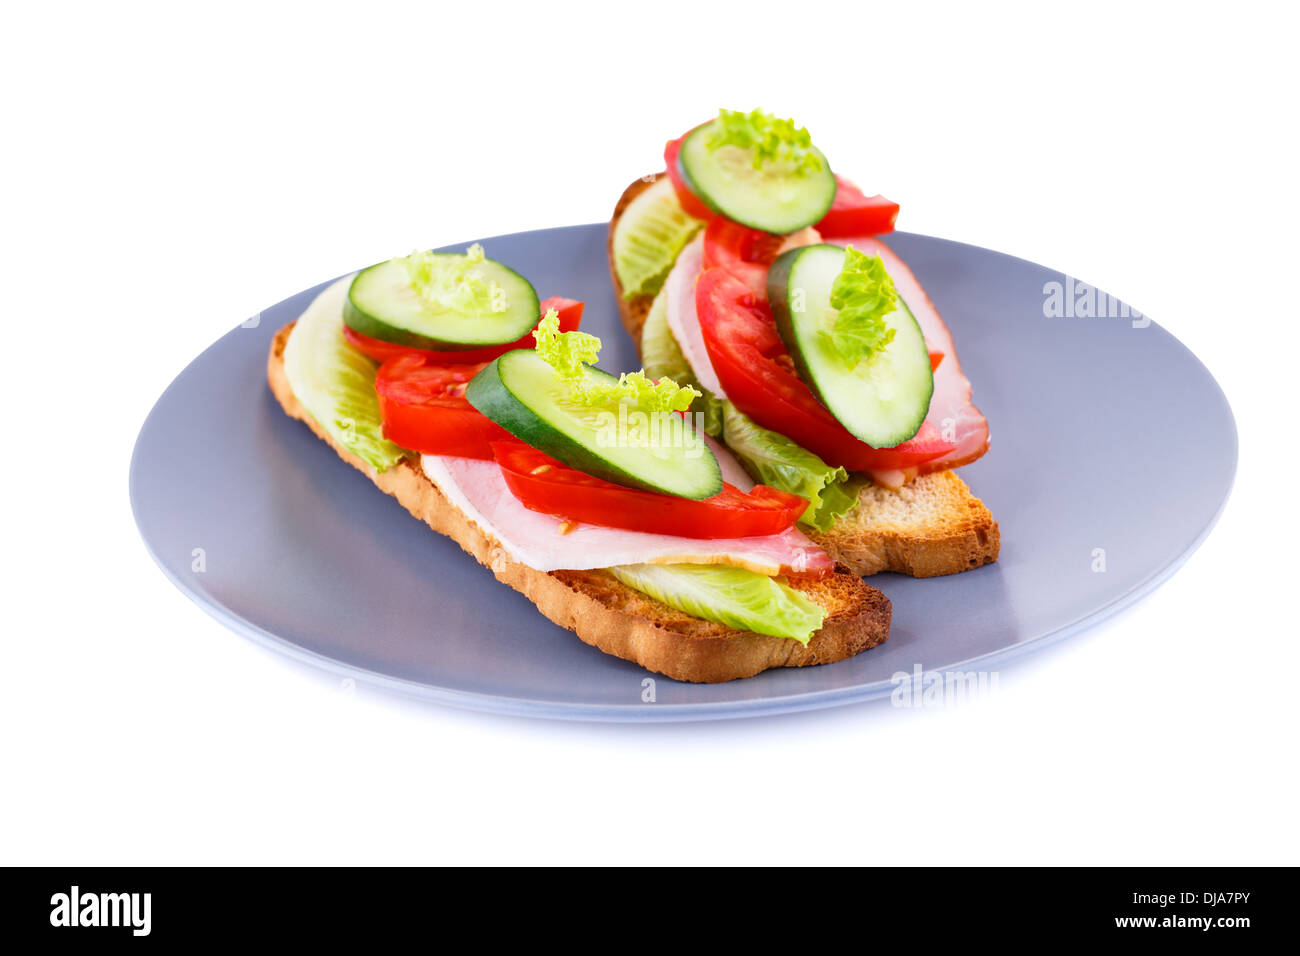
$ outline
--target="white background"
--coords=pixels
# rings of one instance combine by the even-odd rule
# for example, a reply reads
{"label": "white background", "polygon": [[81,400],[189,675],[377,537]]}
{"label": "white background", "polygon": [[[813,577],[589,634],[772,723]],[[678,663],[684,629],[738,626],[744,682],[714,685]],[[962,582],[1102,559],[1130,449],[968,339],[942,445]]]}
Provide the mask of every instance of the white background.
{"label": "white background", "polygon": [[[790,4],[667,5],[455,4],[281,5],[74,7],[3,15],[3,237],[10,353],[4,372],[4,677],[0,690],[0,855],[5,863],[468,862],[1260,863],[1297,861],[1295,485],[1297,187],[1295,26],[1282,5],[1024,7]],[[1236,491],[1216,531],[1174,579],[1120,619],[1002,671],[997,695],[971,705],[917,712],[872,705],[784,718],[676,727],[585,726],[489,717],[340,691],[338,680],[306,672],[222,629],[167,582],[144,551],[128,508],[127,468],[134,437],[153,402],[189,359],[243,318],[315,282],[404,250],[553,225],[604,220],[627,181],[658,166],[663,141],[722,106],[769,109],[808,125],[838,168],[903,204],[901,227],[1019,254],[1097,284],[1152,316],[1201,356],[1232,401],[1242,442]],[[1168,422],[1196,442],[1195,421]]]}

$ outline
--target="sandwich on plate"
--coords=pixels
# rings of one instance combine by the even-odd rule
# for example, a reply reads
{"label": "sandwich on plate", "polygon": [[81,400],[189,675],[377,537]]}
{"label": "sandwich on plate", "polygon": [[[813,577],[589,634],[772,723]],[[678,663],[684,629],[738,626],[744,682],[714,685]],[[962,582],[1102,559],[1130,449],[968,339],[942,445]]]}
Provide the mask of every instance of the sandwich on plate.
{"label": "sandwich on plate", "polygon": [[268,359],[269,384],[280,405],[420,520],[452,539],[503,582],[527,596],[543,615],[599,649],[679,680],[713,682],[751,676],[768,668],[836,662],[887,640],[891,611],[887,597],[838,563],[808,532],[805,517],[844,493],[836,482],[796,484],[752,473],[708,433],[702,389],[661,372],[612,375],[596,367],[601,340],[579,330],[584,303],[556,297],[541,302],[531,282],[475,245],[462,253],[417,252],[374,265],[325,288],[296,321],[276,332]]}
{"label": "sandwich on plate", "polygon": [[666,143],[665,172],[641,177],[623,192],[609,227],[609,261],[623,323],[638,345],[649,379],[669,379],[702,393],[694,404],[707,434],[723,442],[753,479],[809,502],[797,524],[839,564],[862,576],[889,570],[923,578],[965,571],[996,560],[1000,546],[999,525],[954,470],[981,457],[989,449],[989,425],[974,403],[950,333],[916,276],[880,236],[892,231],[900,206],[835,174],[804,128],[763,112],[720,111],[719,116]]}

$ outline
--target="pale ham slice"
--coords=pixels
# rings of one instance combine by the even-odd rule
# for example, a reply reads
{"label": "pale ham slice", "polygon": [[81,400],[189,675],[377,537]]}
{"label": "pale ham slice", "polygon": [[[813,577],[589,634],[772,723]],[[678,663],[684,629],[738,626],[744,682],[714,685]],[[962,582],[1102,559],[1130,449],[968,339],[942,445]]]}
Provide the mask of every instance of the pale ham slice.
{"label": "pale ham slice", "polygon": [[667,323],[683,354],[701,385],[715,396],[725,399],[725,394],[708,354],[696,308],[695,286],[702,268],[703,232],[683,248],[667,278],[665,290]]}
{"label": "pale ham slice", "polygon": [[[588,524],[577,524],[526,509],[509,489],[496,462],[454,457],[423,455],[421,460],[424,473],[458,509],[495,540],[512,559],[540,571],[595,569],[627,564],[649,563],[668,564],[682,563],[734,565],[764,574],[828,572],[835,566],[827,553],[794,528],[777,535],[730,539],[696,539],[623,530]],[[720,449],[719,458],[725,480],[747,491],[754,484],[730,455]]]}
{"label": "pale ham slice", "polygon": [[[868,255],[879,254],[899,293],[917,319],[930,352],[942,352],[944,357],[934,375],[934,391],[926,421],[934,426],[943,438],[957,446],[943,457],[923,464],[918,469],[921,474],[954,468],[978,459],[987,451],[989,444],[989,428],[986,419],[972,403],[972,386],[961,370],[952,336],[924,289],[906,264],[883,242],[873,237],[833,239],[835,245],[850,246]],[[891,480],[902,473],[890,473]]]}

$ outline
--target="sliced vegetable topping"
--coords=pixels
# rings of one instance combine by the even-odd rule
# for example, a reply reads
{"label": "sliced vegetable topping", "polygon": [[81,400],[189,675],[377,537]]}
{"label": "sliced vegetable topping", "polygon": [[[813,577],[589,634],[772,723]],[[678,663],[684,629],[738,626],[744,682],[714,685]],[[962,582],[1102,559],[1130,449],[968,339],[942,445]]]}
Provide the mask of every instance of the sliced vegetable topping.
{"label": "sliced vegetable topping", "polygon": [[854,184],[837,176],[837,191],[830,210],[816,225],[817,231],[825,238],[870,236],[893,231],[900,206],[880,195],[868,197]]}
{"label": "sliced vegetable topping", "polygon": [[418,353],[412,352],[389,360],[379,368],[375,383],[385,436],[405,448],[423,453],[492,460],[491,442],[509,440],[509,434],[473,407],[463,395],[469,382],[485,365],[441,365]]}
{"label": "sliced vegetable topping", "polygon": [[431,312],[451,312],[461,314],[503,313],[510,307],[506,290],[481,268],[486,260],[482,244],[473,243],[463,255],[437,255],[428,251],[416,250],[407,256],[398,260],[405,270],[410,285]]}
{"label": "sliced vegetable topping", "polygon": [[511,351],[490,363],[472,381],[465,395],[474,406],[519,439],[574,468],[616,484],[695,499],[709,498],[723,489],[718,461],[689,420],[676,412],[685,410],[698,392],[665,379],[653,383],[641,372],[614,377],[590,365],[599,356],[600,339],[582,332],[560,333],[555,316],[548,315],[536,330],[537,349]]}
{"label": "sliced vegetable topping", "polygon": [[621,582],[687,614],[740,629],[795,640],[805,646],[827,617],[825,610],[779,580],[744,569],[715,565],[639,564],[611,567],[610,571]]}
{"label": "sliced vegetable topping", "polygon": [[726,483],[720,493],[704,500],[693,500],[627,488],[575,470],[531,447],[516,441],[494,442],[492,448],[512,493],[530,510],[581,522],[642,532],[694,538],[739,538],[778,534],[792,526],[808,505],[804,498],[761,485],[746,493]]}
{"label": "sliced vegetable topping", "polygon": [[[398,356],[415,354],[423,357],[435,364],[483,364],[514,348],[532,348],[535,343],[531,331],[512,343],[480,349],[442,352],[411,348],[366,336],[345,325],[343,334],[349,343],[376,361],[383,363]],[[579,327],[584,308],[584,302],[560,297],[551,297],[542,302],[540,308],[542,316],[552,310],[557,312],[560,331],[576,331]]]}
{"label": "sliced vegetable topping", "polygon": [[879,257],[869,257],[835,245],[821,244],[789,250],[777,259],[768,274],[768,292],[776,328],[803,380],[844,428],[855,437],[877,449],[892,448],[916,436],[927,416],[934,387],[931,361],[921,329],[904,302],[897,295]]}
{"label": "sliced vegetable topping", "polygon": [[931,355],[934,387],[926,424],[909,445],[920,442],[927,432],[944,439],[952,446],[948,453],[919,465],[919,474],[958,467],[979,459],[989,448],[989,425],[972,400],[972,385],[963,372],[952,335],[923,287],[904,261],[884,243],[870,237],[863,237],[854,244],[863,251],[881,256],[895,284],[900,297],[920,326]]}
{"label": "sliced vegetable topping", "polygon": [[829,466],[814,454],[787,437],[759,426],[728,401],[723,406],[725,442],[754,480],[805,499],[809,503],[798,520],[820,531],[827,532],[837,519],[853,508],[857,500],[857,490],[852,484],[845,468]]}
{"label": "sliced vegetable topping", "polygon": [[653,382],[641,371],[621,374],[616,382],[608,381],[609,376],[592,378],[586,374],[590,365],[598,361],[602,344],[599,337],[581,332],[560,332],[558,325],[558,316],[547,314],[533,333],[537,354],[553,368],[557,377],[568,385],[572,399],[590,405],[607,405],[621,401],[643,412],[686,411],[700,392],[689,386],[681,386],[667,377]]}
{"label": "sliced vegetable topping", "polygon": [[705,231],[703,247],[703,268],[723,268],[743,281],[758,298],[766,298],[766,279],[769,268],[779,253],[783,241],[782,237],[743,226],[726,219],[720,218],[711,221]]}
{"label": "sliced vegetable topping", "polygon": [[867,256],[849,246],[844,251],[843,266],[830,288],[829,307],[822,320],[822,332],[829,340],[833,348],[851,369],[883,350],[894,340],[897,330],[886,323],[885,317],[895,310],[899,299],[894,286],[879,256]]}
{"label": "sliced vegetable topping", "polygon": [[668,175],[679,203],[686,214],[702,221],[709,221],[716,217],[716,213],[702,202],[689,188],[684,180],[679,161],[679,155],[685,136],[667,142],[665,147],[664,156]]}
{"label": "sliced vegetable topping", "polygon": [[611,249],[614,267],[625,298],[656,294],[681,250],[700,228],[702,221],[687,214],[678,201],[671,181],[664,176],[636,196],[619,217],[613,236]]}
{"label": "sliced vegetable topping", "polygon": [[724,147],[734,147],[749,155],[752,168],[759,171],[766,166],[779,166],[786,175],[801,175],[822,170],[825,166],[824,157],[812,147],[811,137],[806,128],[796,128],[792,119],[781,119],[757,109],[748,112],[720,109],[718,118],[711,126],[705,145],[709,152],[713,153]]}
{"label": "sliced vegetable topping", "polygon": [[755,302],[745,283],[719,268],[703,271],[696,284],[696,304],[699,321],[711,362],[729,399],[745,414],[765,428],[790,436],[828,463],[852,470],[881,471],[906,468],[941,457],[953,448],[942,440],[937,429],[922,429],[913,440],[887,448],[875,448],[852,435],[819,400],[794,371],[793,361],[778,333],[767,303]]}
{"label": "sliced vegetable topping", "polygon": [[717,119],[691,131],[683,139],[676,159],[683,186],[711,211],[749,227],[773,233],[789,233],[816,223],[830,211],[838,187],[824,155],[813,146],[806,130],[757,110],[747,114],[723,110]]}
{"label": "sliced vegetable topping", "polygon": [[315,299],[295,324],[284,351],[284,367],[291,391],[311,416],[340,444],[381,473],[405,457],[405,451],[382,435],[381,417],[375,390],[376,364],[347,343],[342,336],[343,312],[350,279],[343,279],[330,286]]}
{"label": "sliced vegetable topping", "polygon": [[375,265],[359,273],[353,281],[345,308],[346,325],[363,335],[404,346],[435,351],[457,351],[513,343],[534,326],[540,313],[536,293],[530,283],[505,265],[484,257],[482,247],[476,244],[465,254],[420,252]]}

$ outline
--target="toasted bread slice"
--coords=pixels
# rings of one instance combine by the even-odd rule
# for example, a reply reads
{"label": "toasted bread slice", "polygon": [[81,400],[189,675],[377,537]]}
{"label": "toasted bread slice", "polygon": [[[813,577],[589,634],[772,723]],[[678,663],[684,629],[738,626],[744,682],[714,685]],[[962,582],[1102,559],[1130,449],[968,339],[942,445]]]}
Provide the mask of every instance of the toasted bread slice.
{"label": "toasted bread slice", "polygon": [[[824,534],[810,534],[840,564],[862,576],[890,570],[918,577],[940,576],[969,570],[997,560],[1000,549],[999,527],[988,509],[953,471],[945,471],[919,477],[897,491],[869,484],[862,489],[856,507]],[[627,187],[613,211],[606,243],[612,281],[624,327],[640,348],[641,333],[654,298],[648,295],[626,298],[614,266],[613,237],[617,223],[631,201],[654,182],[654,176],[637,180]]]}
{"label": "toasted bread slice", "polygon": [[524,594],[553,622],[575,632],[583,642],[677,680],[693,682],[719,682],[751,676],[769,668],[813,665],[843,660],[887,640],[892,608],[886,596],[843,569],[821,579],[799,577],[789,583],[828,612],[824,625],[805,646],[793,640],[742,631],[682,613],[622,584],[605,570],[542,572],[512,560],[501,546],[456,507],[425,476],[415,455],[380,473],[336,442],[307,412],[292,393],[284,369],[283,354],[293,323],[277,331],[268,358],[268,379],[272,391],[289,416],[303,421],[342,457],[434,530],[450,537],[504,583]]}
{"label": "toasted bread slice", "polygon": [[1000,548],[999,528],[988,509],[953,470],[920,476],[897,491],[867,484],[860,490],[857,505],[823,534],[804,529],[840,563],[862,576],[891,570],[915,577],[941,576],[980,567],[997,559]]}

